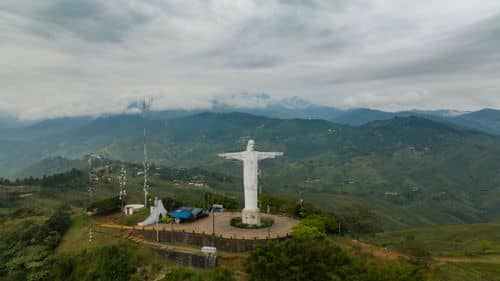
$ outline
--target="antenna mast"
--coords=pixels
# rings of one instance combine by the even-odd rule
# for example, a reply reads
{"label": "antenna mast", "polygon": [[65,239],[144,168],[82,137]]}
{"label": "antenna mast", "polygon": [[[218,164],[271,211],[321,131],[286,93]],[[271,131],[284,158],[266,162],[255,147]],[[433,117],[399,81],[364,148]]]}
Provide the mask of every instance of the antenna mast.
{"label": "antenna mast", "polygon": [[119,197],[121,201],[121,230],[123,230],[123,226],[124,208],[125,197],[127,194],[126,188],[127,184],[127,172],[125,168],[125,164],[123,160],[121,169],[120,174],[118,177],[120,188],[120,197]]}
{"label": "antenna mast", "polygon": [[88,183],[89,201],[89,208],[93,201],[93,196],[94,190],[92,184],[92,155],[89,155],[88,160]]}
{"label": "antenna mast", "polygon": [[[88,175],[88,181],[89,187],[88,185],[89,197],[89,207],[88,211],[91,212],[93,211],[89,208],[91,207],[93,202],[94,202],[94,195],[95,191],[93,185],[93,183],[94,177],[98,177],[93,173],[92,166],[92,160],[93,158],[98,159],[100,160],[102,165],[102,158],[99,154],[91,153],[88,157],[88,170],[89,168]],[[91,221],[91,224],[89,228],[89,242],[93,242],[94,238],[94,233],[93,224]]]}
{"label": "antenna mast", "polygon": [[142,105],[142,110],[144,125],[143,147],[144,151],[143,167],[144,171],[143,175],[144,175],[143,191],[144,193],[144,203],[145,209],[147,206],[147,201],[148,191],[149,185],[148,180],[149,165],[147,157],[147,130],[146,132],[147,124],[147,109],[146,98],[143,98]]}

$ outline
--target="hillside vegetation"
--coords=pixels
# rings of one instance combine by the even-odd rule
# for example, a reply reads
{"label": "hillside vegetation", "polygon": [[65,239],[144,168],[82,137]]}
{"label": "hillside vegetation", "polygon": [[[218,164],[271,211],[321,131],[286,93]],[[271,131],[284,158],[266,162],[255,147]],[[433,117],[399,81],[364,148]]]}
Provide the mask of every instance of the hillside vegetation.
{"label": "hillside vegetation", "polygon": [[[287,195],[297,199],[298,191],[304,191],[306,200],[325,208],[332,208],[361,205],[375,208],[387,227],[401,227],[461,223],[498,220],[500,181],[498,176],[500,143],[497,138],[473,132],[460,130],[424,119],[409,117],[376,122],[359,127],[343,126],[320,120],[284,120],[263,118],[242,114],[203,114],[166,122],[152,137],[152,159],[163,164],[175,166],[201,166],[235,175],[242,174],[239,165],[216,158],[218,152],[243,150],[249,137],[257,140],[257,149],[265,151],[283,151],[286,157],[262,162],[262,187],[267,192]],[[132,161],[140,159],[140,139],[132,137],[114,142],[101,150],[110,157],[125,158]],[[136,155],[129,152],[138,151]]]}
{"label": "hillside vegetation", "polygon": [[375,234],[376,235],[368,240],[374,243],[394,248],[399,248],[406,238],[410,237],[423,243],[423,246],[430,251],[432,255],[445,256],[468,256],[472,257],[484,254],[489,255],[496,255],[500,256],[500,224],[470,224],[466,225],[459,225],[436,227],[430,227]]}
{"label": "hillside vegetation", "polygon": [[[163,121],[149,120],[149,155],[154,163],[174,167],[199,167],[241,179],[241,165],[216,157],[217,153],[243,150],[249,138],[256,139],[257,149],[264,151],[283,151],[286,156],[273,160],[262,161],[261,185],[264,192],[288,196],[291,200],[297,200],[299,192],[303,192],[305,200],[327,210],[344,209],[348,207],[367,206],[375,210],[385,229],[432,225],[484,222],[500,220],[500,178],[498,173],[500,166],[500,142],[498,138],[480,133],[458,129],[422,118],[408,117],[374,122],[358,127],[340,125],[321,120],[273,119],[238,113],[224,114],[203,113],[197,115]],[[140,163],[142,158],[142,119],[137,116],[116,116],[94,120],[74,129],[70,129],[39,139],[34,138],[14,141],[15,135],[10,136],[10,143],[1,147],[5,151],[0,162],[4,167],[14,165],[5,158],[17,153],[18,165],[48,156],[81,157],[92,151],[98,151],[108,158]],[[224,189],[233,188],[237,193],[242,190],[237,181],[226,185]]]}

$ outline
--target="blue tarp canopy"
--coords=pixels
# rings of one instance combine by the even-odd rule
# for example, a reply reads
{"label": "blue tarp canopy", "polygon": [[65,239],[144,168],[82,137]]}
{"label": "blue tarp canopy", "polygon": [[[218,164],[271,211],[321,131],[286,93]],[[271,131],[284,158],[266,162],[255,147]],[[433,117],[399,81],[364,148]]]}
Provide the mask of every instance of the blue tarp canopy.
{"label": "blue tarp canopy", "polygon": [[201,208],[194,208],[191,212],[193,216],[193,217],[197,218],[198,217],[203,213],[203,209]]}
{"label": "blue tarp canopy", "polygon": [[180,208],[175,210],[167,214],[171,217],[175,219],[184,220],[188,220],[195,219],[203,215],[204,211],[202,208],[182,207]]}
{"label": "blue tarp canopy", "polygon": [[170,216],[175,219],[186,220],[193,218],[192,209],[193,208],[180,208],[178,209],[173,211],[169,213],[169,217]]}

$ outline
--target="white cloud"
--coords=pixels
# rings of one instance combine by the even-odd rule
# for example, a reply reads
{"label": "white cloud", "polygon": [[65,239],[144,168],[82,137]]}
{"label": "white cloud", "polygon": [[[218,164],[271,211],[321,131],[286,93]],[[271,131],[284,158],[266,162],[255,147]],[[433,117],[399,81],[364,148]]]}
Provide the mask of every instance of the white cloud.
{"label": "white cloud", "polygon": [[441,108],[476,109],[482,107],[500,107],[499,84],[495,79],[500,73],[500,2],[495,0],[470,1],[348,0],[271,0],[196,1],[126,0],[51,0],[45,1],[5,0],[0,3],[0,50],[3,58],[0,62],[0,112],[7,113],[17,112],[24,119],[82,114],[96,114],[124,111],[129,103],[145,95],[155,97],[154,108],[197,108],[209,106],[214,97],[231,97],[241,93],[268,93],[273,100],[285,97],[298,96],[318,103],[344,107],[362,106],[393,110],[415,108]]}

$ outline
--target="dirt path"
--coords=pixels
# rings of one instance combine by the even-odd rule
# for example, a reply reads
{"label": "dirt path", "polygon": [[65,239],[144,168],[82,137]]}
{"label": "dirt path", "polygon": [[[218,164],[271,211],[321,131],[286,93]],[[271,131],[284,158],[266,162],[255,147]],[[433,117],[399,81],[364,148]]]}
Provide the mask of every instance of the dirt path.
{"label": "dirt path", "polygon": [[163,243],[156,242],[144,239],[144,238],[131,232],[128,232],[124,234],[125,238],[126,238],[138,244],[148,245],[149,246],[161,249],[168,249],[173,250],[177,252],[180,252],[194,254],[200,254],[201,250],[197,248],[187,246],[175,245]]}
{"label": "dirt path", "polygon": [[365,243],[357,240],[350,240],[349,242],[352,247],[360,247],[362,251],[371,253],[373,256],[381,260],[389,261],[393,261],[402,258],[406,260],[408,260],[411,258],[407,255],[403,254],[391,249],[385,248],[385,249],[374,245]]}
{"label": "dirt path", "polygon": [[474,263],[495,264],[499,264],[500,266],[500,256],[498,255],[489,255],[487,256],[483,256],[475,258],[463,257],[434,257],[435,260],[438,261],[438,264],[451,263]]}
{"label": "dirt path", "polygon": [[[380,260],[387,261],[393,261],[401,258],[406,260],[410,260],[412,258],[409,256],[390,249],[386,249],[373,245],[362,242],[355,240],[348,241],[352,247],[360,247],[362,251],[371,253],[375,257]],[[500,264],[500,255],[486,255],[475,258],[465,257],[454,257],[434,256],[432,257],[434,266],[442,265],[448,263],[472,263],[495,264]]]}

